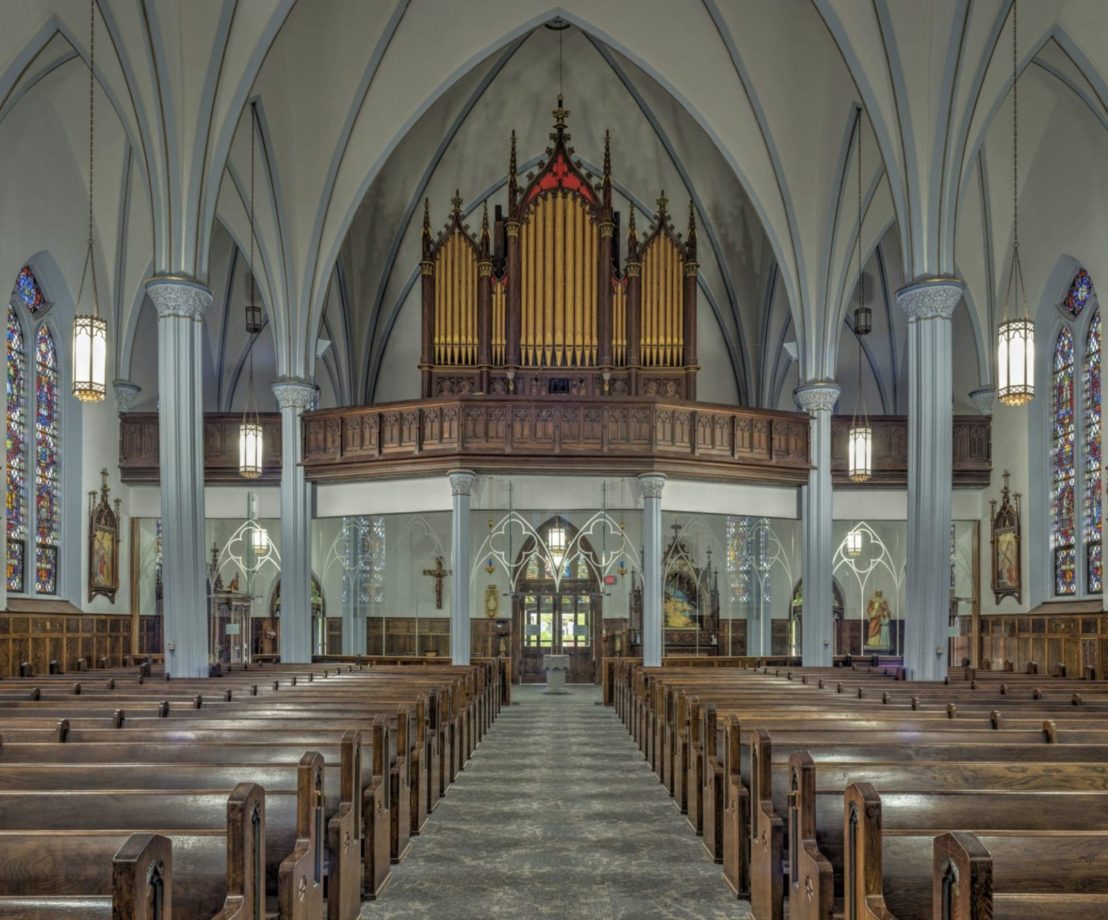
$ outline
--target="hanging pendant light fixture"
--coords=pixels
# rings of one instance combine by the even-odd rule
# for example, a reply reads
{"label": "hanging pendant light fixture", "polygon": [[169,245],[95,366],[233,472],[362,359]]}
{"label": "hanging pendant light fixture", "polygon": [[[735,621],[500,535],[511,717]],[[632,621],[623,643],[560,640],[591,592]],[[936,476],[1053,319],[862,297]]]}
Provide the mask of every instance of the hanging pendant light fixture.
{"label": "hanging pendant light fixture", "polygon": [[259,525],[255,523],[251,535],[251,544],[253,551],[257,557],[265,556],[269,550],[269,540],[267,530]]}
{"label": "hanging pendant light fixture", "polygon": [[79,310],[87,277],[90,282],[92,313],[76,313],[73,323],[73,367],[72,390],[74,397],[84,402],[102,402],[106,396],[107,325],[99,310],[93,242],[94,165],[95,37],[95,0],[90,1],[89,101],[89,165],[88,232],[86,255],[77,301]]}
{"label": "hanging pendant light fixture", "polygon": [[845,544],[845,555],[852,558],[856,558],[860,556],[862,552],[863,540],[863,534],[860,527],[854,527],[847,533]]}
{"label": "hanging pendant light fixture", "polygon": [[862,171],[861,148],[862,136],[861,109],[858,110],[856,130],[858,151],[857,161],[857,243],[858,305],[854,313],[854,331],[858,346],[858,382],[855,409],[848,435],[848,476],[854,482],[861,483],[869,480],[872,475],[872,433],[865,407],[862,370],[864,358],[861,338],[869,332],[872,326],[871,310],[865,305],[862,266],[862,237],[863,223],[862,200]]}
{"label": "hanging pendant light fixture", "polygon": [[1012,101],[1013,121],[1012,170],[1013,192],[1013,245],[1011,269],[1005,298],[1003,318],[998,327],[998,377],[997,396],[1003,405],[1015,407],[1026,405],[1034,398],[1034,363],[1035,357],[1034,324],[1027,313],[1027,302],[1019,253],[1018,210],[1018,0],[1012,1]]}
{"label": "hanging pendant light fixture", "polygon": [[[261,307],[257,302],[253,264],[255,241],[254,181],[256,110],[255,103],[251,102],[250,170],[250,220],[249,297],[245,312],[245,327],[248,338],[247,344],[249,369],[248,384],[244,413],[239,432],[239,473],[242,478],[252,480],[261,478],[263,463],[263,434],[255,399],[254,384],[254,346],[261,329]],[[261,535],[268,541],[264,530],[259,529]]]}
{"label": "hanging pendant light fixture", "polygon": [[547,538],[547,547],[553,564],[556,571],[560,571],[566,554],[566,541],[567,537],[565,529],[559,521],[548,531]]}

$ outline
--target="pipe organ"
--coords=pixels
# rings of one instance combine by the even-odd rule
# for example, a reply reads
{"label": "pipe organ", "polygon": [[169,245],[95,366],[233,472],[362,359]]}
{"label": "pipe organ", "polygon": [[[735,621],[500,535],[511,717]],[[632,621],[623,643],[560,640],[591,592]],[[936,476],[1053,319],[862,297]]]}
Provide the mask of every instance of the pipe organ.
{"label": "pipe organ", "polygon": [[568,113],[559,97],[551,146],[542,165],[521,184],[517,175],[515,134],[511,135],[507,210],[497,207],[491,227],[486,206],[476,237],[464,222],[461,198],[456,192],[449,220],[440,234],[432,234],[429,203],[425,204],[422,243],[422,310],[421,389],[423,397],[473,393],[496,395],[643,396],[695,399],[697,271],[695,219],[691,203],[687,236],[675,232],[663,192],[652,224],[640,242],[632,208],[626,235],[626,260],[619,265],[620,214],[613,209],[610,144],[606,133],[603,173],[597,186],[574,154],[567,125]]}

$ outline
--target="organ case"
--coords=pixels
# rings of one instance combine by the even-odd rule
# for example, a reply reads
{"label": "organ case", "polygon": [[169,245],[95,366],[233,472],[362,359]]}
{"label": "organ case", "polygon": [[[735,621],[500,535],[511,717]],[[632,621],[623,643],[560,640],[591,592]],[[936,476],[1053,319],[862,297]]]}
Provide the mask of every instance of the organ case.
{"label": "organ case", "polygon": [[687,237],[675,232],[663,192],[651,226],[640,242],[632,208],[626,236],[626,259],[621,268],[618,245],[620,214],[613,208],[610,143],[606,133],[603,170],[598,188],[575,155],[567,128],[568,112],[559,96],[551,142],[542,165],[521,185],[518,178],[515,133],[511,136],[506,214],[498,205],[492,228],[486,207],[476,237],[464,222],[461,195],[455,194],[449,221],[439,234],[432,234],[429,202],[425,203],[421,259],[422,303],[421,393],[425,397],[458,394],[601,397],[607,395],[696,399],[696,329],[697,277],[695,214],[690,203]]}

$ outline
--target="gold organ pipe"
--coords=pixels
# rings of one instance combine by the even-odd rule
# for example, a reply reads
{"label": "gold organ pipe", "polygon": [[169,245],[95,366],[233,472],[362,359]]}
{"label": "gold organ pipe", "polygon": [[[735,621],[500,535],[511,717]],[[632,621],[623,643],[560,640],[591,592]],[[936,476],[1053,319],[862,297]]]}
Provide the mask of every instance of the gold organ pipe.
{"label": "gold organ pipe", "polygon": [[564,362],[565,318],[565,282],[567,269],[572,270],[566,259],[566,234],[565,230],[566,196],[558,192],[554,198],[555,241],[554,252],[554,286],[555,294],[553,310],[554,320],[553,362],[555,366],[561,366]]}
{"label": "gold organ pipe", "polygon": [[521,268],[522,274],[521,296],[523,301],[521,326],[522,332],[522,358],[524,364],[532,364],[531,344],[534,324],[533,314],[534,306],[534,274],[531,262],[534,250],[534,220],[527,220],[524,224],[522,230]]}
{"label": "gold organ pipe", "polygon": [[598,226],[590,220],[589,225],[589,290],[588,294],[589,310],[591,318],[588,327],[589,354],[588,359],[589,364],[595,366],[597,361],[598,333],[598,271],[599,231]]}
{"label": "gold organ pipe", "polygon": [[550,366],[552,358],[552,337],[554,292],[553,275],[554,210],[548,197],[543,203],[543,314],[541,363],[545,366]]}
{"label": "gold organ pipe", "polygon": [[675,249],[672,243],[667,239],[665,250],[665,256],[667,276],[666,281],[666,300],[667,344],[666,363],[668,367],[673,365],[673,355],[675,344],[674,318],[675,306],[674,294],[675,270]]}
{"label": "gold organ pipe", "polygon": [[684,329],[683,289],[684,285],[684,260],[677,253],[676,262],[676,277],[674,293],[675,333],[675,341],[677,345],[675,355],[675,365],[679,366],[684,364],[684,341],[683,337]]}
{"label": "gold organ pipe", "polygon": [[434,313],[434,363],[437,365],[442,363],[441,347],[443,331],[442,308],[444,280],[442,269],[442,257],[441,252],[436,255],[435,266]]}
{"label": "gold organ pipe", "polygon": [[654,248],[652,245],[643,261],[642,293],[643,309],[643,343],[644,363],[648,365],[654,365],[654,321],[653,298],[656,287],[654,281],[654,271],[655,265]]}
{"label": "gold organ pipe", "polygon": [[676,247],[671,243],[671,266],[670,301],[671,335],[672,344],[671,353],[671,366],[676,366],[679,362],[677,358],[679,347],[680,330],[679,325],[679,317],[680,306],[679,289],[680,262]]}
{"label": "gold organ pipe", "polygon": [[578,367],[584,365],[584,319],[585,269],[586,260],[589,256],[585,246],[587,227],[587,214],[581,203],[577,202],[574,218],[575,222],[575,261],[577,267],[574,276],[573,320],[573,364]]}

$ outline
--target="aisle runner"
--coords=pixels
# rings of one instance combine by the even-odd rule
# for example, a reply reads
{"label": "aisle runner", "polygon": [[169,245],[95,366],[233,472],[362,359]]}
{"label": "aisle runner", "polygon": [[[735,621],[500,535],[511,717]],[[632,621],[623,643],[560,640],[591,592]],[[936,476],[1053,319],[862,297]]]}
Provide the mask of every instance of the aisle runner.
{"label": "aisle runner", "polygon": [[748,918],[746,905],[731,898],[721,874],[612,711],[599,705],[599,687],[573,686],[569,695],[546,697],[535,687],[513,688],[514,705],[505,707],[458,781],[435,811],[378,902],[365,905],[362,918],[564,918]]}

